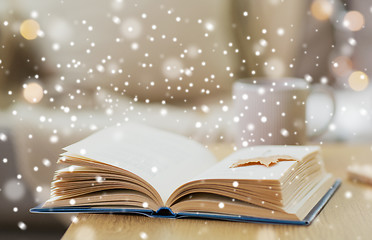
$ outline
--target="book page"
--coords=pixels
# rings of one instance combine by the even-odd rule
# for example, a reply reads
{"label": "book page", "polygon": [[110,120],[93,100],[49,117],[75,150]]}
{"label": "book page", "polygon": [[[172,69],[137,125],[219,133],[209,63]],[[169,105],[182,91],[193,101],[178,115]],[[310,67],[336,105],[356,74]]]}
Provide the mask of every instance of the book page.
{"label": "book page", "polygon": [[215,164],[217,160],[205,147],[194,141],[182,136],[157,129],[144,125],[132,123],[125,123],[121,126],[115,126],[100,131],[82,140],[63,149],[70,153],[75,154],[118,167],[129,171],[141,177],[155,188],[159,193],[165,203],[170,194],[178,187]]}
{"label": "book page", "polygon": [[319,151],[319,147],[313,146],[302,146],[304,147],[296,146],[257,146],[238,150],[230,155],[214,166],[194,178],[193,180],[212,179],[237,179],[260,180],[268,179],[269,180],[279,180],[283,174],[294,166],[298,161],[281,161],[269,167],[261,164],[257,164],[248,166],[232,168],[230,166],[239,161],[239,160],[273,156],[276,155],[285,155],[290,156],[296,159],[301,160],[310,154]]}

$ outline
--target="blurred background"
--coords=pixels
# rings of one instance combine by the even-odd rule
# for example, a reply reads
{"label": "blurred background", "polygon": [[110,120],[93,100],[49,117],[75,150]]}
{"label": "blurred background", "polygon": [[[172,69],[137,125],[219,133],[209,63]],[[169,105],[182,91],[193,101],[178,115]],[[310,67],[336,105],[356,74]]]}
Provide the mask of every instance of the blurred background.
{"label": "blurred background", "polygon": [[[0,238],[60,238],[74,216],[37,215],[28,213],[29,209],[49,198],[49,187],[56,165],[56,161],[63,148],[104,127],[127,121],[139,121],[191,137],[204,144],[231,143],[233,138],[231,128],[233,123],[231,87],[235,80],[245,77],[277,77],[286,76],[303,78],[311,84],[319,83],[332,87],[336,100],[335,117],[326,134],[316,140],[316,144],[340,142],[355,143],[372,143],[371,113],[372,107],[372,88],[368,85],[372,67],[372,27],[372,3],[368,1],[344,0],[264,0],[260,1],[246,0],[229,1],[225,0],[184,1],[158,0],[111,0],[107,1],[89,0],[74,1],[70,0],[2,0],[0,6]],[[318,127],[329,118],[332,103],[322,95],[314,95],[308,102],[308,132]]]}

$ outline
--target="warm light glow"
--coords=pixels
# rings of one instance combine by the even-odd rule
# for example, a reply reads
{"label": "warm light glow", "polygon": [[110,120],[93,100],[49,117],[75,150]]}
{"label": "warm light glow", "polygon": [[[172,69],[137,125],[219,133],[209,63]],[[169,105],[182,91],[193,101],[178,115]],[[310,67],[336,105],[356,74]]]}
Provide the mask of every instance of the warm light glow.
{"label": "warm light glow", "polygon": [[332,70],[336,75],[341,77],[344,76],[349,75],[352,70],[352,62],[350,58],[346,56],[337,56],[333,61],[332,66]]}
{"label": "warm light glow", "polygon": [[43,89],[41,85],[35,82],[31,82],[26,85],[23,91],[23,95],[26,100],[31,103],[38,103],[43,97]]}
{"label": "warm light glow", "polygon": [[25,39],[30,40],[37,38],[38,34],[39,30],[40,32],[40,27],[39,23],[32,19],[28,19],[23,22],[22,23],[20,27],[20,33]]}
{"label": "warm light glow", "polygon": [[327,0],[314,0],[311,6],[311,13],[314,18],[321,21],[324,21],[329,19],[333,12],[333,7],[331,3]]}
{"label": "warm light glow", "polygon": [[359,71],[355,71],[350,75],[348,79],[349,85],[353,90],[357,91],[361,91],[365,89],[368,85],[369,82],[368,77],[364,72]]}
{"label": "warm light glow", "polygon": [[213,22],[209,21],[207,21],[204,25],[204,26],[206,30],[211,32],[215,30],[215,24]]}
{"label": "warm light glow", "polygon": [[343,21],[344,28],[345,27],[351,31],[358,31],[364,26],[365,22],[364,16],[359,12],[357,11],[348,11],[350,12],[346,13]]}
{"label": "warm light glow", "polygon": [[272,77],[280,77],[284,75],[286,70],[285,65],[285,64],[282,59],[276,57],[272,57],[267,60],[267,65],[264,69],[264,72],[267,76]]}
{"label": "warm light glow", "polygon": [[182,63],[179,59],[175,58],[167,58],[163,63],[162,67],[162,71],[165,77],[172,79],[175,79],[181,76],[181,70],[183,69],[183,65]]}

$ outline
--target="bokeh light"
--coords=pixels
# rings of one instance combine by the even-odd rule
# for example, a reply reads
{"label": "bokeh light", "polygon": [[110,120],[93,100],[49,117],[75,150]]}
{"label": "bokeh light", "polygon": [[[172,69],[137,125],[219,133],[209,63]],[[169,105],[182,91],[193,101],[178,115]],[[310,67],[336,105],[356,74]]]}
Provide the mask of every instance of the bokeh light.
{"label": "bokeh light", "polygon": [[359,71],[355,71],[349,76],[348,81],[349,85],[353,90],[357,91],[361,91],[365,89],[368,86],[369,82],[368,76],[363,72]]}
{"label": "bokeh light", "polygon": [[49,21],[47,25],[45,26],[47,35],[50,39],[55,42],[53,46],[53,50],[57,50],[56,51],[60,49],[60,47],[59,43],[65,43],[72,40],[72,39],[74,35],[74,29],[69,22],[62,18],[56,17],[52,17]]}
{"label": "bokeh light", "polygon": [[187,50],[187,56],[190,58],[196,58],[198,55],[198,48],[196,46],[192,45],[193,46],[189,46]]}
{"label": "bokeh light", "polygon": [[350,58],[346,56],[337,56],[333,61],[332,68],[332,72],[333,70],[334,74],[340,77],[342,77],[348,75],[352,70],[353,66],[352,62]]}
{"label": "bokeh light", "polygon": [[210,32],[215,30],[215,24],[214,23],[209,21],[210,22],[206,22],[204,26],[206,30],[210,31]]}
{"label": "bokeh light", "polygon": [[18,222],[18,227],[22,230],[26,230],[27,229],[27,225],[23,222],[22,221]]}
{"label": "bokeh light", "polygon": [[5,195],[6,198],[11,201],[17,201],[21,200],[24,196],[26,192],[26,188],[23,183],[15,179],[11,179],[7,181],[6,181],[3,187],[3,191]]}
{"label": "bokeh light", "polygon": [[359,12],[357,11],[350,11],[345,14],[343,22],[344,27],[345,27],[351,31],[359,31],[364,26],[365,22],[364,16]]}
{"label": "bokeh light", "polygon": [[43,97],[43,89],[41,85],[39,83],[35,82],[30,82],[24,86],[23,95],[26,100],[31,103],[38,103]]}
{"label": "bokeh light", "polygon": [[311,13],[314,18],[321,21],[324,21],[329,19],[333,12],[333,5],[327,0],[315,0],[311,5]]}
{"label": "bokeh light", "polygon": [[179,59],[175,58],[167,58],[163,63],[162,67],[162,71],[165,77],[172,79],[175,79],[181,76],[181,69],[183,69],[183,65],[181,61]]}
{"label": "bokeh light", "polygon": [[124,21],[121,26],[121,31],[122,35],[128,39],[135,39],[139,37],[142,33],[142,25],[137,19],[133,18],[129,18]]}
{"label": "bokeh light", "polygon": [[264,68],[264,70],[265,74],[270,77],[279,77],[284,75],[285,73],[285,65],[282,59],[275,57],[273,57],[267,60],[268,65]]}
{"label": "bokeh light", "polygon": [[36,39],[40,30],[40,26],[38,22],[32,19],[28,19],[24,21],[23,21],[21,25],[20,26],[20,33],[25,39],[30,40]]}

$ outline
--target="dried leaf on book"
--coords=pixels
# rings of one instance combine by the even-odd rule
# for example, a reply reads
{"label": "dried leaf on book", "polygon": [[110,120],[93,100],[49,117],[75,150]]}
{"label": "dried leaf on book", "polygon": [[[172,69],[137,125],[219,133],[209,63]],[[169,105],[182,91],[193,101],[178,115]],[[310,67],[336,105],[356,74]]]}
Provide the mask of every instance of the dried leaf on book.
{"label": "dried leaf on book", "polygon": [[267,167],[269,167],[275,164],[280,161],[300,161],[293,157],[286,155],[272,155],[274,156],[260,157],[256,158],[246,159],[239,160],[230,166],[230,168],[234,168],[247,166],[254,165],[264,165]]}

